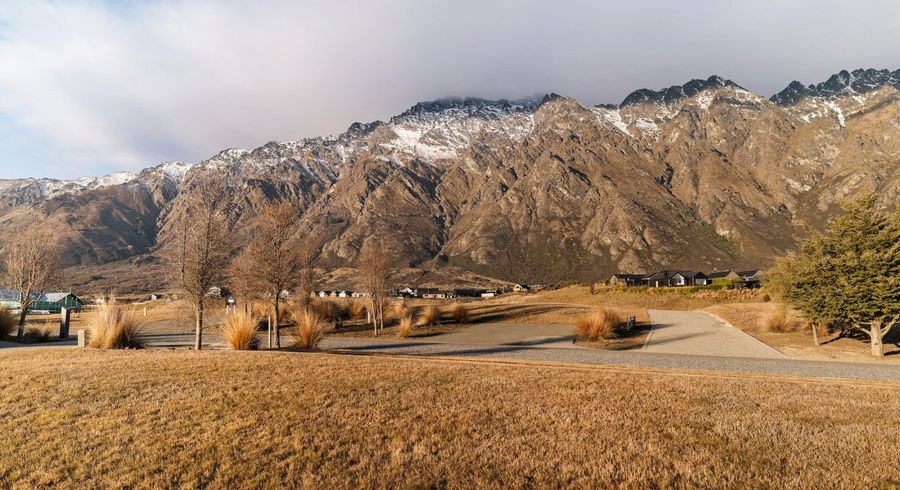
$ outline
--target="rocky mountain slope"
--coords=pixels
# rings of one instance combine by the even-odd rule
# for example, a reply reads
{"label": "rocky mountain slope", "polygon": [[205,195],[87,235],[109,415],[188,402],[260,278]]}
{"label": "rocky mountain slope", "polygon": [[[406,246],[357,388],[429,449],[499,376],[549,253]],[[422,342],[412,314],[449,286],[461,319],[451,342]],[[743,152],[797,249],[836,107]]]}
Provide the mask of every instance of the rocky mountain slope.
{"label": "rocky mountain slope", "polygon": [[272,142],[254,150],[226,150],[198,164],[165,164],[137,173],[74,181],[34,179],[0,181],[0,241],[25,223],[41,219],[56,230],[68,264],[88,269],[103,264],[137,267],[152,262],[159,235],[203,175],[216,174],[229,183],[229,207],[234,213],[235,247],[239,247],[260,206],[271,199],[290,198],[305,212],[297,234],[317,252],[316,264],[325,269],[352,266],[364,241],[377,237],[385,241],[396,267],[465,270],[513,281],[592,280],[614,271],[680,267],[709,269],[764,266],[793,247],[806,226],[821,227],[842,199],[874,189],[885,206],[897,204],[900,182],[900,70],[845,70],[818,84],[805,86],[796,81],[768,100],[718,76],[660,90],[638,89],[618,105],[588,106],[556,94],[533,100],[446,99],[417,105],[386,122],[355,123],[342,135],[283,143]]}

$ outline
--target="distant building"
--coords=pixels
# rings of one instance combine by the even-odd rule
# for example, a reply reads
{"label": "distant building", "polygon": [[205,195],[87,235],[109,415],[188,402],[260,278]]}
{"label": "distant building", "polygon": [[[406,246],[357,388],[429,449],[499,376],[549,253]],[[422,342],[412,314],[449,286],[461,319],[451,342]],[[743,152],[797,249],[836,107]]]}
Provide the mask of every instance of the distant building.
{"label": "distant building", "polygon": [[453,293],[447,291],[443,291],[436,288],[418,288],[416,291],[416,296],[421,298],[428,299],[444,299],[453,297]]}
{"label": "distant building", "polygon": [[498,292],[495,290],[490,290],[483,292],[481,295],[482,298],[492,298],[498,295]]}
{"label": "distant building", "polygon": [[454,290],[454,294],[458,297],[468,297],[475,298],[482,297],[480,296],[487,291],[483,289],[465,288],[458,288]]}
{"label": "distant building", "polygon": [[[34,299],[29,307],[29,313],[44,312],[55,314],[60,312],[62,307],[66,308],[73,311],[80,312],[84,307],[84,302],[71,292],[51,292],[41,295],[35,294],[32,296]],[[13,310],[21,310],[21,305],[18,300],[18,293],[13,290],[0,290],[0,306]]]}
{"label": "distant building", "polygon": [[522,284],[516,284],[512,287],[512,291],[518,293],[525,293],[530,292],[530,288],[528,285]]}
{"label": "distant building", "polygon": [[748,271],[738,271],[737,273],[741,278],[741,286],[747,288],[757,288],[761,286],[761,270],[750,270]]}
{"label": "distant building", "polygon": [[717,281],[726,281],[733,282],[742,280],[741,276],[736,272],[732,270],[727,270],[725,271],[718,271],[710,273],[707,276],[710,282],[714,283]]}
{"label": "distant building", "polygon": [[696,271],[678,270],[671,271],[665,270],[649,275],[645,280],[645,284],[650,287],[669,287],[692,286],[706,285],[708,282],[707,276],[701,272]]}
{"label": "distant building", "polygon": [[644,284],[644,280],[649,276],[646,274],[617,273],[612,276],[608,282],[609,286],[640,286]]}

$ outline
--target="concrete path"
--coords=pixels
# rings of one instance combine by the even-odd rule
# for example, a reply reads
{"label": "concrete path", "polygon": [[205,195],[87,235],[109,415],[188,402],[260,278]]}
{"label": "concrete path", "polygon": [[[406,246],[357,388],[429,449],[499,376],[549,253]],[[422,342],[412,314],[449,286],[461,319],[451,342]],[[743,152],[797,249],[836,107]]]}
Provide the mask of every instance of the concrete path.
{"label": "concrete path", "polygon": [[574,328],[569,325],[545,324],[525,324],[486,323],[472,325],[455,332],[428,337],[426,342],[435,343],[481,345],[506,345],[527,346],[537,348],[585,348],[574,344],[575,338]]}
{"label": "concrete path", "polygon": [[652,353],[767,359],[786,359],[785,355],[751,336],[704,313],[688,311],[648,310],[653,326],[642,350],[643,352]]}
{"label": "concrete path", "polygon": [[593,365],[634,366],[655,368],[693,370],[711,372],[742,373],[827,379],[843,379],[900,382],[900,365],[892,364],[835,362],[831,361],[803,361],[787,359],[727,357],[650,353],[640,351],[610,351],[599,349],[543,349],[526,346],[441,344],[397,339],[371,339],[328,337],[319,345],[322,349],[348,353],[402,355],[429,357],[446,357],[500,360],[516,360]]}

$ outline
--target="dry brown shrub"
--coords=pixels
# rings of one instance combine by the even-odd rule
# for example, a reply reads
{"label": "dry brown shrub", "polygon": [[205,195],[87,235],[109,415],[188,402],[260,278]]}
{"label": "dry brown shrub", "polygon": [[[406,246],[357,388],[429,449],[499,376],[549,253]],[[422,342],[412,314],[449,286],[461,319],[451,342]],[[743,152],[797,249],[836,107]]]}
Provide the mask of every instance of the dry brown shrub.
{"label": "dry brown shrub", "polygon": [[457,324],[462,324],[470,322],[470,316],[469,309],[465,306],[459,303],[453,303],[450,308],[450,312],[452,317]]}
{"label": "dry brown shrub", "polygon": [[44,343],[50,341],[54,331],[53,327],[48,325],[36,324],[31,324],[26,327],[25,335],[34,342]]}
{"label": "dry brown shrub", "polygon": [[0,307],[0,339],[13,335],[17,330],[18,324],[18,320],[11,310],[4,307]]}
{"label": "dry brown shrub", "polygon": [[436,306],[432,305],[426,305],[420,309],[418,321],[418,325],[425,326],[432,326],[439,322],[438,321],[440,317],[440,311]]}
{"label": "dry brown shrub", "polygon": [[231,313],[226,317],[226,321],[222,328],[222,334],[227,344],[234,350],[245,350],[256,349],[258,342],[257,334],[259,323],[259,319],[248,312],[240,310]]}
{"label": "dry brown shrub", "polygon": [[602,307],[598,307],[588,314],[579,318],[576,324],[576,329],[578,337],[583,340],[590,340],[594,341],[611,338],[615,335],[618,328],[622,321],[622,317],[616,311]]}
{"label": "dry brown shrub", "polygon": [[318,312],[313,309],[305,309],[295,314],[295,320],[297,325],[297,329],[294,338],[294,346],[302,349],[309,350],[316,349],[319,343],[326,333],[328,326],[327,322]]}
{"label": "dry brown shrub", "polygon": [[94,348],[111,349],[140,348],[142,344],[141,340],[138,338],[143,326],[141,319],[137,312],[122,305],[117,304],[115,298],[111,297],[95,309],[95,313],[89,318],[88,322],[90,333],[90,340],[89,345]]}
{"label": "dry brown shrub", "polygon": [[253,302],[250,308],[250,311],[252,315],[258,318],[267,318],[271,316],[272,310],[272,306],[268,304],[259,302]]}
{"label": "dry brown shrub", "polygon": [[746,289],[703,290],[693,293],[693,297],[699,299],[718,301],[735,301],[739,302],[756,301],[762,301],[765,294],[761,289]]}
{"label": "dry brown shrub", "polygon": [[349,303],[347,309],[347,314],[349,319],[360,319],[364,317],[367,310],[367,308],[364,302],[357,299],[352,299]]}
{"label": "dry brown shrub", "polygon": [[393,302],[386,307],[385,309],[391,313],[395,318],[400,319],[410,314],[410,308],[405,298],[398,301]]}
{"label": "dry brown shrub", "polygon": [[[329,318],[333,316],[335,308],[335,303],[329,299],[319,298],[312,302],[311,307],[312,312],[313,312],[322,318]],[[303,311],[301,311],[299,316],[302,316]],[[299,322],[300,318],[297,319]]]}
{"label": "dry brown shrub", "polygon": [[780,306],[770,313],[768,317],[765,318],[764,323],[765,326],[769,331],[777,333],[787,333],[796,331],[798,327],[798,323],[796,319],[792,318],[786,307]]}
{"label": "dry brown shrub", "polygon": [[401,317],[399,320],[397,331],[397,336],[401,338],[405,338],[409,336],[415,326],[413,318],[411,312],[407,312],[407,314]]}

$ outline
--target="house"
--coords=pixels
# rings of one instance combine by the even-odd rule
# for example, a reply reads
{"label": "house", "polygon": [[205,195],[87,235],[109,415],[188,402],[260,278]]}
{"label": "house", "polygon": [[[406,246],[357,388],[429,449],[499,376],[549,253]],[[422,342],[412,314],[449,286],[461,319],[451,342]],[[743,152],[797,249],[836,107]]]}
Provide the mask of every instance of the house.
{"label": "house", "polygon": [[414,297],[415,297],[416,293],[412,288],[406,287],[397,291],[396,296],[405,298]]}
{"label": "house", "polygon": [[221,297],[222,295],[222,291],[220,287],[214,286],[209,288],[206,295],[208,296],[217,297]]}
{"label": "house", "polygon": [[710,283],[723,282],[737,282],[742,280],[741,276],[736,272],[732,270],[728,270],[724,271],[719,271],[713,272],[707,275],[707,277]]}
{"label": "house", "polygon": [[645,274],[617,273],[612,276],[608,282],[609,286],[640,286],[644,283],[644,279],[649,277]]}
{"label": "house", "polygon": [[761,270],[750,270],[748,271],[738,271],[737,273],[741,279],[741,287],[748,288],[759,288],[761,285]]}
{"label": "house", "polygon": [[512,287],[512,291],[518,293],[525,293],[530,292],[530,288],[528,285],[522,284],[516,284]]}
{"label": "house", "polygon": [[354,291],[351,293],[351,297],[356,298],[360,298],[368,296],[368,294],[364,292]]}
{"label": "house", "polygon": [[418,288],[416,291],[416,296],[427,299],[441,299],[452,298],[453,294],[449,292],[443,291],[436,288]]}
{"label": "house", "polygon": [[[32,295],[33,301],[29,307],[29,313],[44,312],[52,314],[60,313],[62,307],[78,312],[84,308],[84,302],[71,292],[51,292],[41,295],[37,293]],[[21,310],[21,305],[18,300],[18,293],[13,290],[0,290],[0,306],[13,310]]]}
{"label": "house", "polygon": [[466,288],[458,288],[454,290],[454,294],[458,297],[470,297],[475,298],[482,297],[480,296],[487,291],[482,289]]}
{"label": "house", "polygon": [[692,286],[706,285],[709,282],[707,276],[701,272],[696,271],[678,270],[674,270],[670,271],[666,270],[649,275],[644,280],[644,284],[650,287],[669,287]]}

